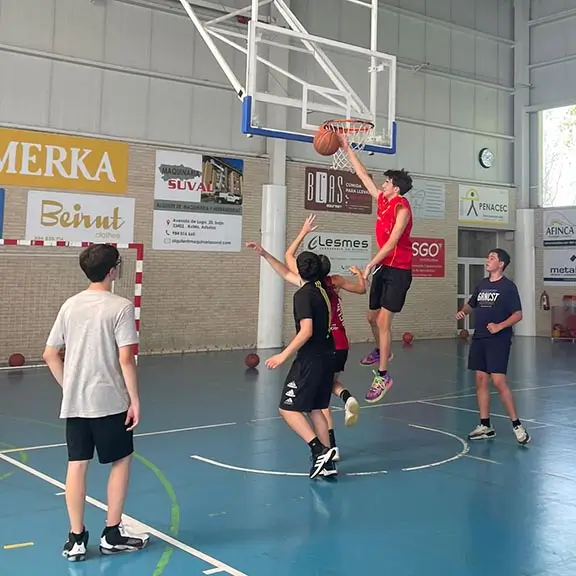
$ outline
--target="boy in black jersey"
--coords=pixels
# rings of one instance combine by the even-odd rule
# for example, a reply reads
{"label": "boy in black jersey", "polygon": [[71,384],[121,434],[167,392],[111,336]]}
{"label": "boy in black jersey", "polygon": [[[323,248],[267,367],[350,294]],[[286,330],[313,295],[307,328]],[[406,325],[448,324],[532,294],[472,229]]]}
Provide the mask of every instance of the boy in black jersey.
{"label": "boy in black jersey", "polygon": [[[334,377],[334,345],[330,330],[330,305],[327,293],[321,281],[322,269],[320,258],[312,252],[302,252],[297,259],[298,274],[304,283],[293,296],[293,310],[296,330],[297,334],[282,352],[269,358],[265,363],[268,368],[276,369],[295,353],[296,355],[283,387],[279,408],[280,414],[293,431],[297,434],[311,447],[313,463],[310,472],[310,478],[315,478],[320,475],[327,477],[337,473],[333,460],[336,454],[336,449],[330,447],[328,423],[322,411],[329,407]],[[274,258],[258,246],[258,252],[274,267]],[[306,417],[307,413],[310,417],[311,424]],[[258,245],[248,244],[253,247]]]}

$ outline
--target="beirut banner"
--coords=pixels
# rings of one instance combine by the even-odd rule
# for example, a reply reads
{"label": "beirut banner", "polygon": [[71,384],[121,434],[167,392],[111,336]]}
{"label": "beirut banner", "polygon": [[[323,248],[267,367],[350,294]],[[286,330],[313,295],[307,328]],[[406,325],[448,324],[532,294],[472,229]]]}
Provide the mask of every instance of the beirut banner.
{"label": "beirut banner", "polygon": [[4,186],[10,185],[31,188],[41,188],[122,194],[126,193],[129,155],[128,144],[120,142],[22,130],[0,129],[0,178]]}
{"label": "beirut banner", "polygon": [[28,191],[26,223],[26,240],[33,240],[106,243],[105,242],[126,244],[134,241],[134,227],[135,199],[120,196],[48,192],[50,191]]}
{"label": "beirut banner", "polygon": [[305,173],[305,209],[313,211],[326,211],[365,214],[372,214],[372,198],[359,179],[354,173],[313,167],[307,167]]}
{"label": "beirut banner", "polygon": [[239,159],[204,156],[198,154],[167,151],[157,151],[156,157],[153,228],[153,248],[159,250],[237,252],[241,250],[243,189],[243,160]]}

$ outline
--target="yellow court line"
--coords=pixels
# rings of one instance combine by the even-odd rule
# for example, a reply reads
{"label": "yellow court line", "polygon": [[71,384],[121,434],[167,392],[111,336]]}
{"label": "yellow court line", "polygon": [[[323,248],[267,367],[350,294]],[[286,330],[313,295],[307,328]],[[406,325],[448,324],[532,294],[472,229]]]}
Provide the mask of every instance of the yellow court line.
{"label": "yellow court line", "polygon": [[24,543],[14,544],[8,545],[4,545],[3,548],[4,550],[8,550],[26,547],[32,546],[35,544],[32,542],[26,542]]}

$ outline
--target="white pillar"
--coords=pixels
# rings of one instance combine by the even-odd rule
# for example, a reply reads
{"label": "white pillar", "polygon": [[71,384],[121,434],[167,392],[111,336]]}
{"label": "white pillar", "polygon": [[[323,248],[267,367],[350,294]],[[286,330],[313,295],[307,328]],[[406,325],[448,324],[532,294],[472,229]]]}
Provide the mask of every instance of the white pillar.
{"label": "white pillar", "polygon": [[519,291],[523,309],[523,319],[516,327],[516,334],[522,336],[536,336],[536,313],[535,270],[535,244],[534,213],[533,209],[524,208],[517,210],[515,240],[515,256],[514,260],[515,280]]}
{"label": "white pillar", "polygon": [[515,33],[514,64],[514,177],[517,190],[516,199],[517,203],[514,260],[515,280],[519,290],[523,308],[523,320],[516,326],[516,334],[523,336],[536,336],[535,260],[534,210],[530,208],[530,198],[529,177],[530,173],[529,116],[526,110],[530,103],[530,82],[529,61],[530,45],[529,18],[530,0],[514,0],[514,27]]}
{"label": "white pillar", "polygon": [[[261,239],[262,247],[283,262],[286,246],[287,194],[286,181],[286,157],[287,141],[279,139],[267,139],[267,150],[270,162],[269,171],[269,184],[263,186],[261,221]],[[284,281],[275,273],[266,262],[262,260],[260,268],[260,284],[257,345],[258,349],[280,348],[283,344],[284,297],[285,293]],[[287,108],[268,106],[267,125],[278,129],[286,129],[287,121]],[[268,92],[281,95],[287,93],[288,81],[283,75],[268,74]],[[288,50],[277,47],[269,47],[268,59],[286,70],[289,69]]]}

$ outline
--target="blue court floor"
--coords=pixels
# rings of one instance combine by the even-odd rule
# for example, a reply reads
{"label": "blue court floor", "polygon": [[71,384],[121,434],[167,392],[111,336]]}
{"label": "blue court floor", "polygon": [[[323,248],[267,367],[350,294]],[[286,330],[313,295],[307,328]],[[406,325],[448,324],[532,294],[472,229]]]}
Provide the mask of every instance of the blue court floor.
{"label": "blue court floor", "polygon": [[59,389],[44,368],[15,373],[0,372],[0,575],[181,576],[220,574],[259,576],[414,576],[576,576],[576,346],[541,339],[515,338],[509,376],[521,417],[533,438],[527,448],[518,445],[497,396],[493,396],[492,416],[498,435],[494,440],[469,445],[465,436],[477,423],[473,376],[466,369],[467,344],[456,340],[416,341],[410,349],[394,343],[395,358],[389,369],[396,383],[381,405],[365,405],[362,398],[371,378],[371,370],[358,364],[368,345],[354,345],[343,381],[364,405],[357,426],[344,429],[340,401],[334,398],[336,435],[341,452],[340,477],[334,482],[308,480],[309,450],[277,416],[277,404],[287,366],[272,373],[261,364],[258,371],[246,371],[243,362],[246,352],[225,352],[140,359],[142,413],[126,515],[154,536],[147,550],[123,556],[100,558],[97,545],[105,516],[107,468],[94,463],[90,472],[86,523],[91,533],[91,555],[85,563],[69,564],[60,554],[68,529],[63,490],[66,461],[62,424],[58,419]]}

